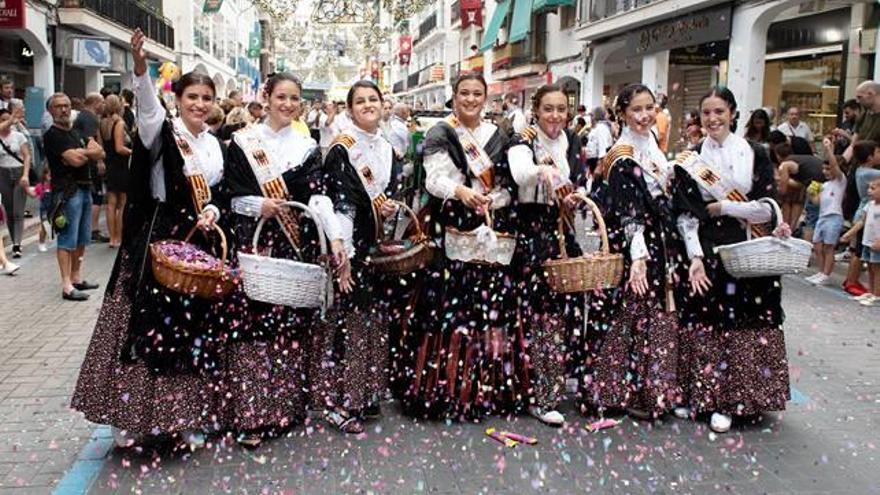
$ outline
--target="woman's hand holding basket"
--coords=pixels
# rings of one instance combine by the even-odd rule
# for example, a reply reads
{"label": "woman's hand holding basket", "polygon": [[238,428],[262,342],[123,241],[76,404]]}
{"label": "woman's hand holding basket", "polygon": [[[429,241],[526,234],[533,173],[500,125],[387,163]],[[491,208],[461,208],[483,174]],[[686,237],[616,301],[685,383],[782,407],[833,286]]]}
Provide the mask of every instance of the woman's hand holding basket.
{"label": "woman's hand holding basket", "polygon": [[264,198],[261,207],[261,216],[264,218],[273,218],[279,214],[284,207],[285,199]]}

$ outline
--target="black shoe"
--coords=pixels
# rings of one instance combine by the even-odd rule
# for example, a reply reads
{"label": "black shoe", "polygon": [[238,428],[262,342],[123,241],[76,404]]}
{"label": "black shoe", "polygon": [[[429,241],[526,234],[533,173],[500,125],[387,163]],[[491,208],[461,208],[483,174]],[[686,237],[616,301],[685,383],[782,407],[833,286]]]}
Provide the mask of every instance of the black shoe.
{"label": "black shoe", "polygon": [[31,218],[33,217],[33,213],[29,210],[25,210],[24,213],[24,217],[27,218]]}
{"label": "black shoe", "polygon": [[364,409],[363,413],[366,418],[378,418],[381,414],[381,407],[379,402],[375,402]]}
{"label": "black shoe", "polygon": [[62,296],[63,300],[76,301],[85,301],[89,299],[89,295],[75,288],[68,293],[63,291]]}
{"label": "black shoe", "polygon": [[85,291],[97,289],[99,288],[99,284],[95,283],[90,283],[84,280],[78,283],[74,283],[73,286],[76,290],[81,291]]}
{"label": "black shoe", "polygon": [[12,254],[13,258],[21,258],[22,256],[22,250],[20,245],[13,245],[12,250]]}
{"label": "black shoe", "polygon": [[106,243],[110,241],[109,237],[105,236],[99,231],[93,231],[91,237],[91,241],[97,243]]}

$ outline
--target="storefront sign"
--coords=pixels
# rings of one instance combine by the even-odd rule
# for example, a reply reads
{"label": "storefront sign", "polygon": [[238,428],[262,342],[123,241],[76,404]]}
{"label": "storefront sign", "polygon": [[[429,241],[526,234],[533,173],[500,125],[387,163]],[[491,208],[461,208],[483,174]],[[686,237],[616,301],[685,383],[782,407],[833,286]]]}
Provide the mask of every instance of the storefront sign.
{"label": "storefront sign", "polygon": [[638,56],[651,53],[715,41],[729,39],[731,30],[732,6],[729,4],[661,22],[634,31],[626,36],[626,51],[628,56]]}
{"label": "storefront sign", "polygon": [[537,88],[546,84],[550,84],[553,79],[553,73],[549,71],[541,75],[526,77],[521,77],[504,81],[492,83],[489,86],[488,92],[490,96],[502,95],[510,93],[518,93],[530,89]]}
{"label": "storefront sign", "polygon": [[102,39],[82,37],[71,37],[73,49],[72,54],[72,64],[80,67],[103,68],[109,68],[111,64],[111,54],[110,41],[107,39]]}
{"label": "storefront sign", "polygon": [[482,0],[460,0],[461,30],[473,25],[481,27],[483,26],[482,13]]}
{"label": "storefront sign", "polygon": [[207,14],[211,14],[219,12],[222,6],[224,0],[205,0],[203,7],[203,13]]}
{"label": "storefront sign", "polygon": [[729,51],[729,40],[720,41],[675,49],[670,51],[669,64],[684,65],[702,65],[711,66],[718,65],[720,61],[728,59]]}
{"label": "storefront sign", "polygon": [[409,65],[411,59],[412,47],[412,37],[408,35],[404,36],[401,36],[399,40],[399,57],[401,65]]}
{"label": "storefront sign", "polygon": [[26,12],[25,4],[25,0],[0,0],[0,29],[24,29]]}

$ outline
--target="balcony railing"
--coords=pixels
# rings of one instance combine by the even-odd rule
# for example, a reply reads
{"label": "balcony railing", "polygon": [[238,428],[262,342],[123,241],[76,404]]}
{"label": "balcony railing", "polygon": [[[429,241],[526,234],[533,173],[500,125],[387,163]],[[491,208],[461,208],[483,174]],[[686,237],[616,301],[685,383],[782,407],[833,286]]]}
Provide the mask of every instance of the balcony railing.
{"label": "balcony railing", "polygon": [[417,73],[410,74],[407,78],[407,83],[406,87],[409,89],[417,87],[419,84],[419,72],[415,72]]}
{"label": "balcony railing", "polygon": [[589,17],[590,21],[596,21],[629,11],[642,6],[646,5],[659,0],[584,0],[588,7]]}
{"label": "balcony railing", "polygon": [[493,70],[506,69],[520,65],[546,63],[546,57],[542,51],[534,50],[531,43],[527,40],[523,42],[510,43],[498,48],[493,51]]}
{"label": "balcony railing", "polygon": [[396,94],[405,91],[406,87],[405,85],[406,81],[402,80],[394,83],[392,88],[392,92]]}
{"label": "balcony railing", "polygon": [[84,8],[110,20],[118,23],[130,29],[141,28],[147,37],[170,49],[174,49],[174,30],[168,20],[149,9],[139,2],[134,0],[62,0],[60,6],[67,8]]}
{"label": "balcony railing", "polygon": [[419,40],[423,39],[437,27],[437,15],[436,11],[433,13],[419,25]]}

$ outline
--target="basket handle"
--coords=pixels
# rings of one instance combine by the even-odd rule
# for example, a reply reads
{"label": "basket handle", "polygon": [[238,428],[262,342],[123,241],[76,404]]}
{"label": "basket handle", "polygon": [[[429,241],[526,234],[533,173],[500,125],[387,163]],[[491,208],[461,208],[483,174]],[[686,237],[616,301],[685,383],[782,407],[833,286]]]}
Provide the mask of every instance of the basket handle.
{"label": "basket handle", "polygon": [[405,203],[401,201],[395,200],[388,200],[397,205],[412,219],[416,231],[415,233],[417,239],[422,239],[425,235],[423,229],[419,221],[416,213]]}
{"label": "basket handle", "polygon": [[[594,201],[581,193],[575,192],[574,194],[590,208],[599,231],[601,240],[601,245],[600,247],[602,255],[608,255],[610,251],[607,229],[605,222],[600,210]],[[559,230],[559,234],[558,239],[560,247],[560,251],[563,259],[568,258],[565,246],[564,233],[564,225],[561,211],[558,222]]]}
{"label": "basket handle", "polygon": [[[308,218],[310,218],[317,226],[320,247],[322,256],[327,254],[326,242],[322,224],[320,220],[313,210],[303,203],[292,201],[286,201],[280,205],[296,209],[302,210]],[[261,217],[257,224],[252,243],[252,247],[255,254],[258,250],[258,240],[264,225],[269,218]]]}
{"label": "basket handle", "polygon": [[487,206],[484,213],[485,217],[486,224],[492,229],[494,230],[494,219],[491,213],[491,207]]}
{"label": "basket handle", "polygon": [[[767,204],[771,207],[775,216],[777,223],[781,222],[783,217],[781,209],[777,202],[773,199],[769,197],[758,198],[757,202]],[[747,234],[747,240],[752,240],[752,233],[751,224],[747,224],[746,232]]]}
{"label": "basket handle", "polygon": [[[219,226],[215,223],[211,225],[212,230],[219,235],[221,242],[221,263],[216,271],[223,276],[228,252],[228,246],[225,234]],[[191,238],[198,229],[198,223],[196,223],[190,230],[183,241],[185,242],[189,242]]]}

